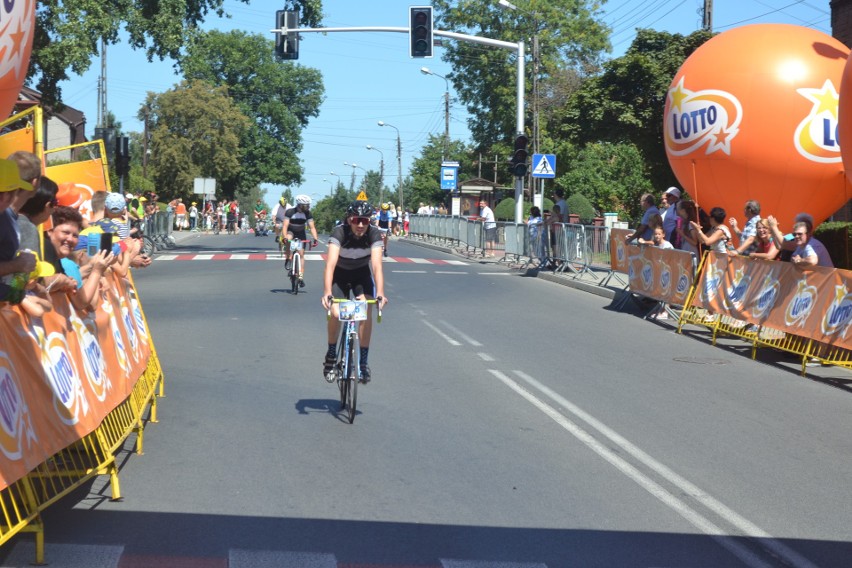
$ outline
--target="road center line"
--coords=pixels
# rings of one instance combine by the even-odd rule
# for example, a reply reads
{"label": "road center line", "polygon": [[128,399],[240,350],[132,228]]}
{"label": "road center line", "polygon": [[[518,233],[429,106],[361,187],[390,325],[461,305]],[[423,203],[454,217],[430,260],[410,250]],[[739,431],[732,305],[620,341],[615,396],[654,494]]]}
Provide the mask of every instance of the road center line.
{"label": "road center line", "polygon": [[591,450],[632,480],[661,502],[673,510],[695,527],[712,538],[721,546],[730,552],[744,563],[753,568],[769,568],[769,565],[733,537],[726,535],[722,529],[676,497],[609,448],[600,442],[585,430],[551,406],[541,400],[503,373],[489,368],[489,372],[547,416],[553,420]]}
{"label": "road center line", "polygon": [[482,343],[479,342],[461,331],[451,324],[445,320],[440,320],[440,323],[449,329],[456,335],[462,338],[466,342],[475,347],[481,347]]}
{"label": "road center line", "polygon": [[460,347],[461,343],[452,338],[443,332],[437,327],[429,322],[425,320],[421,320],[425,325],[431,329],[437,334],[444,339],[451,345]]}

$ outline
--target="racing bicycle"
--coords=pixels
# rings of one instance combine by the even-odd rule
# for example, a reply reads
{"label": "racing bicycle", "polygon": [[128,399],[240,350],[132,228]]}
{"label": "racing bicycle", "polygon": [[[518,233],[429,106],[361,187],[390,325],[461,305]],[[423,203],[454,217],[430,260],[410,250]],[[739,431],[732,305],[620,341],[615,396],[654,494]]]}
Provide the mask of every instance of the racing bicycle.
{"label": "racing bicycle", "polygon": [[[359,360],[360,348],[358,331],[360,322],[365,320],[369,317],[368,304],[377,304],[377,322],[381,322],[382,317],[381,306],[381,296],[374,300],[354,300],[335,298],[328,296],[329,304],[338,304],[338,319],[343,323],[337,345],[337,356],[333,368],[324,376],[329,383],[337,382],[340,393],[340,410],[346,409],[349,423],[353,424],[356,412],[357,394],[357,387],[361,379]],[[328,319],[333,316],[330,308],[327,313]]]}
{"label": "racing bicycle", "polygon": [[306,243],[310,247],[310,241],[294,238],[289,241],[289,245],[291,252],[291,262],[288,274],[291,284],[291,294],[297,295],[300,287],[304,287],[302,262],[303,264],[302,252]]}

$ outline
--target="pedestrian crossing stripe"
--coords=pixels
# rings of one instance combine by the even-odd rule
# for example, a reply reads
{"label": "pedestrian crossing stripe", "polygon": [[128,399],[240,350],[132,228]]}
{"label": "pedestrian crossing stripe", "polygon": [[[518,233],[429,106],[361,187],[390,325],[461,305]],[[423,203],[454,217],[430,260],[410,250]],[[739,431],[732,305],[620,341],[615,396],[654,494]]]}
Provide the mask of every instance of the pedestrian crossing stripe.
{"label": "pedestrian crossing stripe", "polygon": [[[155,256],[155,261],[191,261],[208,260],[219,261],[223,260],[276,261],[282,262],[286,259],[281,257],[279,253],[186,253],[170,254],[166,253]],[[397,257],[389,256],[384,258],[385,263],[445,265],[468,266],[469,262],[458,260],[427,259],[421,258]],[[309,253],[304,256],[305,261],[326,260],[326,255],[319,253]]]}
{"label": "pedestrian crossing stripe", "polygon": [[546,177],[551,178],[555,177],[555,155],[549,154],[535,154],[533,159],[539,158],[532,171],[532,177]]}

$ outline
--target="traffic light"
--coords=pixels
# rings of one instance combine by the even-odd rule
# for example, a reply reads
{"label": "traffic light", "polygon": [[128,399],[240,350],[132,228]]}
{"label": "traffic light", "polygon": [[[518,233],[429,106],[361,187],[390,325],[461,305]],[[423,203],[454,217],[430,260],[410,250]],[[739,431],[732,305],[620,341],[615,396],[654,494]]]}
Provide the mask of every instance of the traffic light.
{"label": "traffic light", "polygon": [[129,138],[125,136],[122,136],[115,139],[115,171],[117,175],[122,176],[127,175],[130,170]]}
{"label": "traffic light", "polygon": [[[281,60],[297,60],[299,48],[299,36],[297,32],[288,32],[284,33],[276,32],[275,37],[275,52],[277,57]],[[276,29],[294,30],[299,28],[299,11],[294,11],[278,10],[276,13]]]}
{"label": "traffic light", "polygon": [[514,142],[514,148],[513,153],[509,161],[510,169],[511,173],[516,177],[522,178],[526,175],[528,168],[527,162],[528,156],[527,146],[528,142],[528,137],[522,134],[522,135],[517,136]]}
{"label": "traffic light", "polygon": [[433,55],[433,27],[432,6],[416,6],[410,8],[410,19],[409,23],[410,39],[410,57],[415,58],[431,58]]}

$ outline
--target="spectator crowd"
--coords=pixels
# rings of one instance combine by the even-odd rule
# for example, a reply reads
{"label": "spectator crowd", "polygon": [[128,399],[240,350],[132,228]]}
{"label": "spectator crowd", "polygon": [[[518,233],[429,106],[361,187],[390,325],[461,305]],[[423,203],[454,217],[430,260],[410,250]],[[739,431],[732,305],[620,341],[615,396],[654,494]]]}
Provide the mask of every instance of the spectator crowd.
{"label": "spectator crowd", "polygon": [[0,302],[19,304],[30,316],[39,317],[52,309],[52,294],[65,294],[77,310],[94,310],[106,275],[114,273],[124,277],[131,268],[142,268],[151,264],[151,259],[142,253],[142,228],[145,218],[154,212],[156,195],[145,197],[98,191],[89,200],[72,184],[59,185],[42,174],[42,164],[37,155],[20,150],[0,162]]}

